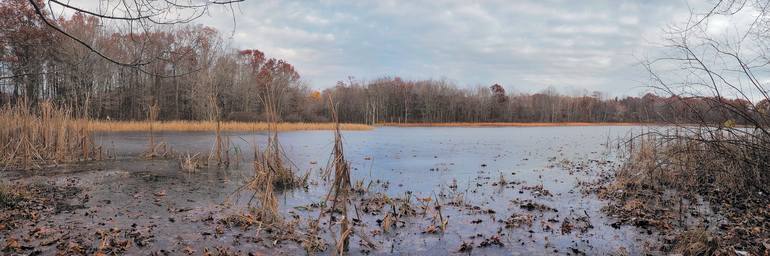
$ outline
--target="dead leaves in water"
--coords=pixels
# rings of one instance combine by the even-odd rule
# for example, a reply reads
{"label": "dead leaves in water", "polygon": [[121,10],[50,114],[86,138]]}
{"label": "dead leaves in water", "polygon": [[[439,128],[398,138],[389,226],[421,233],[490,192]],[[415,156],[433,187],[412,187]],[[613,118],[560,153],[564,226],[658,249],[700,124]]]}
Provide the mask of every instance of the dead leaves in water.
{"label": "dead leaves in water", "polygon": [[22,246],[20,244],[17,239],[14,239],[12,238],[7,240],[5,245],[2,251],[5,252],[19,252],[22,250]]}
{"label": "dead leaves in water", "polygon": [[471,241],[469,242],[463,242],[460,247],[458,251],[459,252],[461,252],[466,253],[466,252],[470,254],[474,247],[474,243]]}
{"label": "dead leaves in water", "polygon": [[541,184],[537,184],[539,185],[529,186],[524,186],[523,185],[522,190],[528,190],[535,197],[553,197],[553,195],[549,190],[545,189],[543,185]]}
{"label": "dead leaves in water", "polygon": [[504,247],[504,243],[503,243],[500,235],[499,234],[495,234],[491,236],[487,238],[486,238],[480,243],[478,247],[486,247],[493,246]]}
{"label": "dead leaves in water", "polygon": [[513,203],[519,205],[520,208],[529,211],[551,212],[558,212],[558,210],[556,209],[541,203],[534,202],[533,200],[529,199],[522,200],[518,198],[515,199],[510,201]]}
{"label": "dead leaves in water", "polygon": [[498,221],[504,224],[506,228],[517,228],[525,225],[531,227],[534,219],[533,215],[527,214],[512,213],[507,219]]}
{"label": "dead leaves in water", "polygon": [[594,227],[593,226],[590,221],[590,217],[587,215],[579,216],[575,216],[571,214],[571,215],[564,218],[562,222],[561,229],[561,234],[570,234],[574,229],[583,234],[587,232]]}

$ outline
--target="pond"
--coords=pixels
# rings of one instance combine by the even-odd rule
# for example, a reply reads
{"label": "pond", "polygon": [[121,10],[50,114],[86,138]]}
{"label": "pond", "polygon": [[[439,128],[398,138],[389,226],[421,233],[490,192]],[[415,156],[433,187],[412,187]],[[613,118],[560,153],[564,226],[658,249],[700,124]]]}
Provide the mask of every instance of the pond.
{"label": "pond", "polygon": [[[429,213],[404,218],[398,226],[385,233],[379,225],[384,215],[377,212],[359,213],[359,231],[376,243],[376,249],[363,245],[356,236],[350,241],[351,254],[418,254],[435,255],[458,254],[637,254],[648,251],[656,242],[655,234],[629,226],[613,226],[614,220],[606,217],[601,210],[604,204],[593,195],[581,192],[580,183],[591,181],[619,164],[616,160],[619,139],[645,128],[625,126],[588,126],[584,127],[441,127],[419,128],[379,127],[369,131],[342,131],[346,157],[351,164],[353,182],[360,181],[369,189],[364,197],[385,195],[391,198],[409,198],[416,207],[424,205]],[[33,172],[3,172],[1,178],[14,182],[68,184],[82,189],[82,195],[70,203],[83,206],[65,210],[14,232],[0,233],[3,237],[24,240],[44,254],[52,254],[58,250],[55,243],[48,244],[42,239],[29,239],[40,227],[68,234],[57,239],[71,239],[78,236],[92,237],[80,242],[97,248],[105,233],[132,239],[133,243],[122,251],[129,254],[170,253],[202,253],[220,247],[241,254],[249,252],[287,254],[304,253],[303,247],[296,242],[272,240],[251,228],[223,226],[219,220],[246,209],[250,193],[236,193],[253,175],[252,159],[254,144],[263,145],[267,135],[259,133],[231,133],[227,135],[244,160],[228,168],[204,168],[193,172],[181,170],[178,160],[144,160],[137,157],[147,148],[147,133],[102,133],[95,136],[100,144],[117,155],[116,159]],[[301,173],[310,172],[310,187],[279,193],[281,213],[288,219],[317,218],[320,211],[312,206],[325,201],[329,187],[320,174],[330,160],[333,138],[331,131],[282,132],[279,137],[287,156]],[[214,141],[213,133],[158,133],[155,140],[167,143],[177,153],[209,153]],[[441,217],[449,220],[444,232],[426,232],[436,215],[432,214],[436,199],[442,206]],[[322,235],[329,247],[323,254],[332,254],[334,245],[327,217],[321,219]]]}

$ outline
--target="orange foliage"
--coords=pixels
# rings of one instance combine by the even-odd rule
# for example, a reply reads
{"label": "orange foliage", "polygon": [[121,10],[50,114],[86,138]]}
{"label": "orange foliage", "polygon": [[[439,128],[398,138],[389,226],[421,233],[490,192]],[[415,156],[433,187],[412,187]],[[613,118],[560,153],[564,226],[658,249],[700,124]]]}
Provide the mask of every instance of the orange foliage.
{"label": "orange foliage", "polygon": [[311,92],[310,94],[310,98],[314,100],[318,100],[317,101],[322,99],[321,96],[321,92],[316,90],[316,91]]}

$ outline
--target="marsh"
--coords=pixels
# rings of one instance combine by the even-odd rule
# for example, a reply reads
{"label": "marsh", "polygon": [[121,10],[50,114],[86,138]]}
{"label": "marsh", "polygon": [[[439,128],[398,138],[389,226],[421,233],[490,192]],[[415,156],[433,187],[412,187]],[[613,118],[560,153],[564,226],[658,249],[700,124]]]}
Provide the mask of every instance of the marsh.
{"label": "marsh", "polygon": [[[473,253],[586,253],[590,254],[627,253],[635,254],[655,249],[658,239],[655,233],[631,226],[612,226],[616,221],[602,213],[603,202],[590,193],[583,193],[579,183],[595,181],[602,170],[616,167],[616,154],[621,139],[644,128],[631,126],[586,126],[582,127],[434,127],[426,128],[380,127],[366,131],[347,131],[343,133],[347,157],[352,169],[351,179],[366,191],[355,195],[357,208],[356,223],[377,246],[373,247],[359,243],[358,237],[352,239],[350,252],[380,254],[407,253],[443,255],[449,253],[468,253],[462,247],[472,243]],[[237,252],[305,252],[300,242],[275,237],[259,226],[245,227],[227,224],[228,217],[248,211],[251,193],[237,192],[254,174],[251,161],[254,145],[264,144],[266,135],[258,133],[226,133],[243,158],[228,168],[205,167],[191,171],[180,168],[178,159],[145,160],[137,157],[147,148],[147,133],[99,133],[93,136],[104,147],[115,152],[116,159],[59,167],[52,170],[13,172],[2,172],[2,178],[11,182],[28,184],[47,183],[54,185],[78,187],[82,192],[67,200],[82,206],[59,212],[16,229],[2,231],[7,240],[30,241],[26,245],[44,252],[55,252],[58,245],[79,236],[84,247],[98,248],[106,233],[131,243],[123,249],[126,253],[211,251],[218,247]],[[298,220],[296,230],[303,230],[306,219],[317,218],[329,189],[321,174],[330,158],[333,135],[330,131],[298,131],[280,133],[279,137],[287,156],[299,173],[310,172],[308,187],[278,192],[281,216],[289,220]],[[155,135],[157,140],[167,143],[175,152],[208,154],[214,142],[214,135],[209,132],[162,132]],[[408,200],[417,213],[401,218],[394,228],[383,230],[382,219],[389,208],[375,209],[364,203],[379,197]],[[425,232],[431,224],[434,205],[442,205],[442,215],[448,220],[446,231],[438,233]],[[325,227],[329,219],[321,218],[321,237],[334,241]],[[41,237],[35,230],[55,230],[51,236]],[[45,241],[60,239],[45,246]]]}

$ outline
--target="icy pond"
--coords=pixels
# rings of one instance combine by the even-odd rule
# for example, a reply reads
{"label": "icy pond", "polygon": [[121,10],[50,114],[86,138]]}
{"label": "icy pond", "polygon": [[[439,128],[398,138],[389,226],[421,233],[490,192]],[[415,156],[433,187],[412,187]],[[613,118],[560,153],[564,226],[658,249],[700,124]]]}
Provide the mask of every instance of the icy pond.
{"label": "icy pond", "polygon": [[[430,255],[462,254],[485,255],[492,254],[519,255],[640,254],[655,240],[654,235],[630,226],[613,227],[613,221],[602,213],[603,202],[590,194],[581,193],[580,182],[594,180],[600,171],[616,166],[615,156],[618,140],[641,128],[626,126],[589,126],[585,127],[402,128],[379,127],[369,131],[343,131],[345,153],[352,166],[352,181],[361,181],[368,191],[359,197],[409,198],[417,214],[399,219],[395,227],[383,232],[380,222],[389,208],[365,212],[358,208],[357,230],[376,243],[376,247],[365,246],[356,235],[350,241],[350,254],[387,254]],[[226,169],[210,167],[194,171],[180,170],[178,159],[146,160],[137,157],[147,148],[147,133],[102,133],[95,137],[105,149],[116,152],[116,159],[43,171],[0,173],[4,181],[22,183],[45,183],[77,187],[79,192],[68,201],[69,206],[49,217],[34,221],[14,231],[0,233],[6,239],[17,239],[44,254],[55,254],[58,242],[47,243],[51,239],[67,239],[98,248],[106,233],[131,242],[118,253],[137,254],[199,254],[219,248],[240,254],[305,254],[305,249],[296,241],[275,239],[263,234],[258,226],[247,228],[224,225],[220,220],[231,214],[246,211],[250,194],[234,192],[253,176],[253,143],[264,144],[266,134],[228,133],[232,143],[242,151],[243,161]],[[288,157],[302,173],[311,171],[309,189],[296,189],[278,194],[283,216],[288,220],[299,219],[298,229],[305,225],[304,219],[320,216],[316,206],[325,200],[329,187],[319,174],[330,158],[333,139],[331,131],[281,132],[280,140]],[[209,153],[214,140],[213,133],[157,133],[156,140],[167,143],[177,153]],[[448,220],[445,232],[425,232],[435,218],[433,212],[436,199],[442,207],[442,217]],[[327,227],[329,218],[320,219],[321,236],[329,245],[327,250],[318,254],[333,254],[334,240]],[[43,228],[54,234],[43,240],[35,235]]]}

